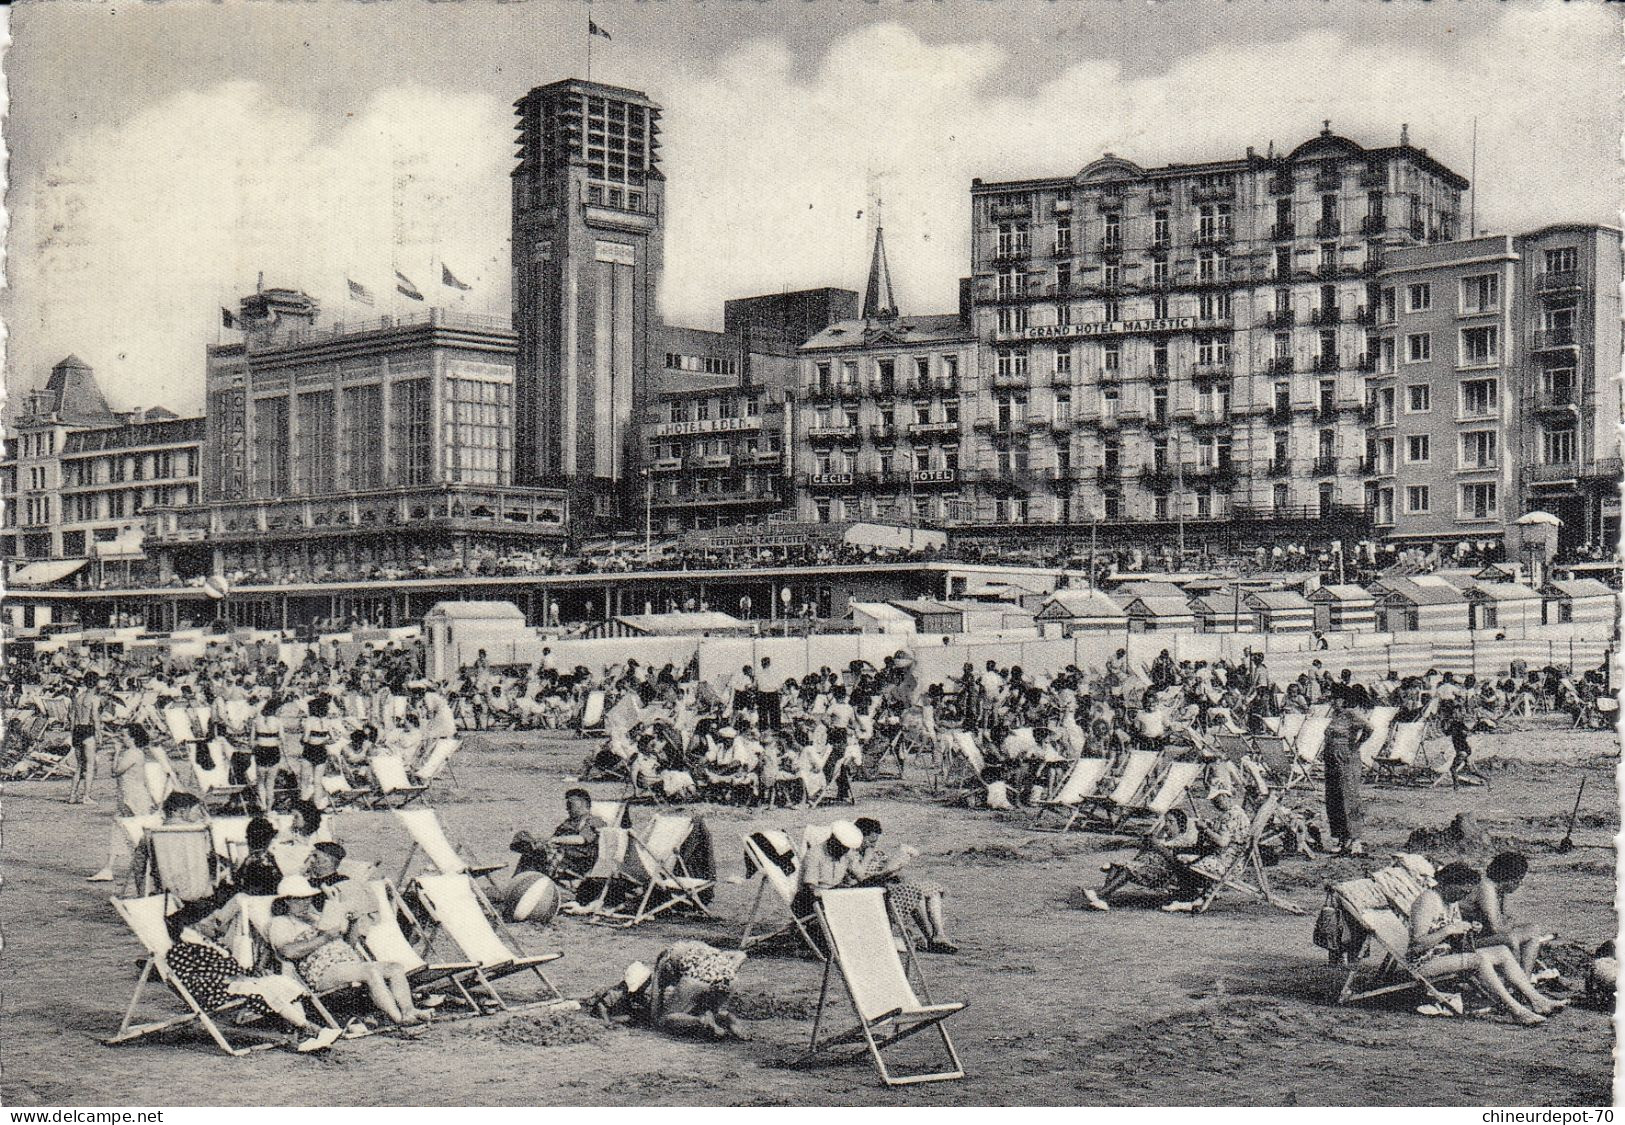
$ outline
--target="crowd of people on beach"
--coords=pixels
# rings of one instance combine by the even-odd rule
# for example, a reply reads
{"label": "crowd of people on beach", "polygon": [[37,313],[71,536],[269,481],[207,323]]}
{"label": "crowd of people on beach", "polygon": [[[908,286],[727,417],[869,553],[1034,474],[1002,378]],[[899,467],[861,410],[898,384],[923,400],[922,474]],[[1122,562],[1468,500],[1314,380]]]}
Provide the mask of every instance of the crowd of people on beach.
{"label": "crowd of people on beach", "polygon": [[[1132,859],[1107,865],[1102,883],[1082,889],[1082,905],[1104,912],[1128,892],[1159,895],[1168,910],[1196,910],[1200,892],[1257,849],[1273,863],[1292,856],[1363,854],[1360,753],[1373,708],[1391,708],[1398,722],[1426,721],[1452,744],[1453,759],[1441,777],[1472,783],[1471,736],[1521,714],[1584,713],[1611,695],[1605,670],[1512,667],[1498,677],[1387,674],[1364,682],[1317,662],[1297,677],[1275,677],[1259,652],[1231,661],[1175,660],[1168,651],[1138,668],[1121,649],[1101,667],[1029,670],[992,661],[923,686],[909,653],[790,676],[765,657],[726,676],[701,677],[699,660],[653,668],[634,659],[597,671],[561,667],[549,649],[534,667],[494,667],[483,652],[449,684],[426,679],[422,645],[387,644],[341,659],[337,649],[315,643],[291,666],[225,645],[192,662],[84,661],[66,653],[11,659],[0,687],[14,726],[31,715],[68,732],[72,803],[93,803],[99,762],[111,761],[116,816],[179,825],[208,819],[212,784],[232,791],[232,812],[249,817],[241,854],[209,880],[210,891],[173,909],[171,967],[206,1001],[242,1000],[283,1018],[300,1050],[331,1046],[335,1028],[318,1025],[262,959],[256,971],[220,951],[247,894],[272,900],[267,953],[297,966],[313,988],[362,985],[385,1021],[404,1028],[424,1023],[440,997],[415,990],[398,965],[359,953],[368,908],[343,872],[347,852],[331,826],[348,793],[378,784],[386,756],[415,777],[436,745],[473,730],[555,728],[595,738],[579,778],[620,783],[625,799],[666,805],[697,801],[810,808],[854,799],[856,782],[915,776],[950,803],[1010,813],[1046,809],[1080,760],[1103,760],[1108,783],[1137,752],[1156,755],[1148,790],[1177,762],[1196,764],[1190,800],[1159,812]],[[1447,864],[1412,910],[1412,950],[1423,973],[1474,975],[1489,997],[1520,1022],[1537,1022],[1562,1006],[1538,991],[1540,934],[1506,920],[1505,901],[1526,873],[1527,860],[1508,852],[1482,872]],[[837,820],[801,861],[797,911],[821,888],[880,885],[930,953],[954,954],[944,886],[909,871],[918,849],[883,850],[878,819]],[[724,999],[739,962],[676,946],[649,971],[632,970],[593,1002],[606,1015],[634,1012],[660,1026],[734,1036]],[[568,914],[613,909],[611,882],[594,878],[598,834],[610,827],[579,786],[566,796],[566,818],[550,835],[520,833],[515,873],[543,872],[569,896]],[[1301,799],[1311,764],[1254,751],[1297,715],[1324,714],[1324,820]],[[90,881],[132,883],[152,857],[116,823],[110,827],[107,863]]]}

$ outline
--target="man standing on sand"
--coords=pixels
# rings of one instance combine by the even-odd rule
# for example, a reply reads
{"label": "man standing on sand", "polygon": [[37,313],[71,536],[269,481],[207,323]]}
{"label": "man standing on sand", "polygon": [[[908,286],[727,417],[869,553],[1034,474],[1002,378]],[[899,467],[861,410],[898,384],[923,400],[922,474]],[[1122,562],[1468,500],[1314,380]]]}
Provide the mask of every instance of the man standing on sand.
{"label": "man standing on sand", "polygon": [[773,669],[771,658],[763,655],[756,677],[756,702],[758,713],[758,726],[765,731],[776,731],[780,729],[780,700],[783,682],[783,676]]}
{"label": "man standing on sand", "polygon": [[1353,689],[1336,684],[1332,697],[1332,711],[1323,746],[1327,819],[1332,837],[1341,842],[1341,855],[1362,855],[1364,850],[1360,835],[1360,803],[1361,765],[1358,747],[1371,728],[1358,710]]}
{"label": "man standing on sand", "polygon": [[73,696],[71,704],[71,740],[74,753],[74,779],[68,800],[69,804],[96,804],[90,795],[96,779],[98,762],[97,757],[103,742],[102,725],[103,697],[99,689],[99,674],[94,671],[86,671],[80,689]]}

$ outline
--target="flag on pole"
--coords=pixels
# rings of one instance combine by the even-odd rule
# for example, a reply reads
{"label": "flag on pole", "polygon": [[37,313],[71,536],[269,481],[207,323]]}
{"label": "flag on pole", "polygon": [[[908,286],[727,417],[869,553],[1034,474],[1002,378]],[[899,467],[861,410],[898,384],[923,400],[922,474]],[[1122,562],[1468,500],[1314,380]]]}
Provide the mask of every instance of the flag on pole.
{"label": "flag on pole", "polygon": [[425,298],[420,290],[400,271],[395,271],[397,292],[409,299],[422,302]]}
{"label": "flag on pole", "polygon": [[346,280],[348,288],[349,299],[365,305],[371,306],[375,303],[372,293],[363,285],[347,278]]}
{"label": "flag on pole", "polygon": [[611,35],[600,27],[589,18],[589,36],[596,35],[608,40],[612,39]]}
{"label": "flag on pole", "polygon": [[222,327],[228,329],[234,329],[238,327],[238,320],[234,313],[229,309],[221,306],[221,319]]}
{"label": "flag on pole", "polygon": [[472,287],[458,279],[443,262],[442,265],[442,285],[462,291],[469,291]]}

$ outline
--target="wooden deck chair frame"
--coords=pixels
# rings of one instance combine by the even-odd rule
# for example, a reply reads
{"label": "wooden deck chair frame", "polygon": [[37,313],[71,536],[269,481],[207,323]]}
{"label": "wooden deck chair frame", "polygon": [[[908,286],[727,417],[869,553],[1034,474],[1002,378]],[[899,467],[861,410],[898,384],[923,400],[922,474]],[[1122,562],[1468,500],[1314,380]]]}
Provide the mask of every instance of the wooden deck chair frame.
{"label": "wooden deck chair frame", "polygon": [[1162,756],[1159,752],[1150,750],[1130,750],[1125,760],[1122,771],[1115,776],[1103,779],[1101,792],[1080,802],[1079,811],[1082,819],[1087,821],[1086,827],[1100,827],[1109,828],[1116,823],[1116,809],[1132,806],[1153,777]]}
{"label": "wooden deck chair frame", "polygon": [[401,965],[414,992],[454,990],[457,997],[476,1015],[483,1010],[468,990],[467,983],[476,977],[479,966],[471,961],[433,963],[424,958],[409,935],[399,924],[403,914],[418,934],[418,942],[427,946],[429,936],[421,922],[406,903],[393,882],[386,878],[376,878],[366,881],[380,916],[358,943],[365,954],[375,960],[393,962]]}
{"label": "wooden deck chair frame", "polygon": [[[172,896],[159,894],[128,899],[113,897],[109,900],[121,919],[147,950],[147,955],[135,988],[116,1033],[102,1042],[107,1045],[119,1045],[195,1024],[202,1026],[215,1044],[228,1055],[239,1057],[275,1046],[287,1039],[285,1034],[238,1023],[231,1026],[233,1034],[255,1040],[251,1046],[236,1046],[229,1040],[216,1018],[230,1014],[246,1006],[250,998],[244,997],[212,1011],[204,1008],[168,965],[167,954],[172,945],[167,931],[165,907]],[[154,976],[187,1006],[187,1013],[156,1021],[138,1024],[134,1022],[144,994]],[[330,1015],[317,1004],[318,1010],[330,1026],[335,1026]],[[162,948],[156,948],[162,933]]]}
{"label": "wooden deck chair frame", "polygon": [[[715,888],[717,881],[692,876],[681,858],[680,849],[693,830],[693,818],[670,814],[656,817],[644,834],[627,831],[628,848],[620,866],[619,877],[635,884],[636,904],[630,913],[620,910],[593,915],[588,920],[614,922],[628,929],[679,907],[692,907],[708,918],[715,916],[700,895]],[[683,821],[687,828],[669,851],[665,847],[666,839],[655,834],[662,821],[670,822]],[[657,891],[666,895],[663,901],[655,902]]]}
{"label": "wooden deck chair frame", "polygon": [[1308,781],[1320,759],[1330,721],[1329,714],[1310,714],[1292,742],[1293,760],[1291,775],[1286,786],[1289,790],[1301,782]]}
{"label": "wooden deck chair frame", "polygon": [[420,766],[411,772],[426,791],[437,781],[444,777],[454,789],[461,788],[451,763],[461,748],[462,740],[458,738],[439,738],[431,742]]}
{"label": "wooden deck chair frame", "polygon": [[374,779],[373,787],[367,791],[364,800],[368,807],[375,809],[398,809],[422,797],[429,790],[427,785],[413,783],[405,762],[398,754],[384,753],[373,756],[369,763]]}
{"label": "wooden deck chair frame", "polygon": [[[964,1070],[945,1021],[966,1007],[963,1003],[934,1003],[910,942],[904,940],[900,957],[895,933],[901,929],[891,911],[883,888],[845,888],[819,891],[814,911],[832,955],[827,959],[809,1047],[792,1065],[805,1066],[832,1049],[861,1041],[885,1085],[891,1087],[964,1078]],[[937,1032],[948,1067],[896,1075],[888,1065],[885,1050],[916,1034]],[[851,1029],[819,1038],[830,1004],[832,978],[839,975],[857,1021]],[[867,924],[868,934],[851,932],[860,924]],[[924,1003],[914,993],[916,982]]]}
{"label": "wooden deck chair frame", "polygon": [[480,863],[469,860],[450,838],[434,809],[421,807],[416,809],[397,808],[390,810],[412,838],[413,842],[395,880],[397,885],[404,885],[412,873],[413,864],[420,855],[430,863],[438,874],[468,874],[478,879],[491,880],[495,873],[503,869],[504,863]]}
{"label": "wooden deck chair frame", "polygon": [[[808,927],[816,921],[816,915],[797,916],[794,912],[795,895],[799,889],[802,866],[800,853],[794,852],[795,870],[793,874],[784,872],[751,838],[749,830],[743,837],[743,850],[748,861],[757,868],[753,878],[758,884],[739,942],[739,949],[747,951],[756,946],[793,932],[797,934],[808,949],[821,956],[819,948]],[[770,889],[783,901],[789,920],[776,928],[753,934],[756,923],[763,917],[763,901]]]}
{"label": "wooden deck chair frame", "polygon": [[1433,781],[1436,773],[1427,762],[1424,750],[1427,734],[1427,722],[1420,719],[1409,722],[1392,724],[1386,745],[1371,763],[1373,784],[1393,784],[1398,785],[1427,784]]}
{"label": "wooden deck chair frame", "polygon": [[1109,759],[1084,757],[1077,760],[1065,776],[1055,796],[1042,802],[1035,813],[1032,823],[1032,828],[1039,829],[1045,813],[1054,810],[1065,810],[1068,819],[1056,830],[1063,833],[1070,830],[1083,815],[1085,803],[1096,797],[1096,793],[1109,768]]}
{"label": "wooden deck chair frame", "polygon": [[[222,809],[238,803],[248,786],[230,783],[230,764],[233,748],[226,739],[217,737],[206,743],[199,741],[188,745],[187,758],[198,788],[200,798],[207,809],[215,809],[217,801]],[[213,767],[205,770],[198,761],[198,752],[206,747],[214,761]]]}
{"label": "wooden deck chair frame", "polygon": [[[527,954],[495,907],[467,873],[418,876],[415,880],[420,900],[437,930],[448,935],[465,957],[477,966],[469,979],[476,981],[502,1010],[514,1010],[495,987],[495,981],[517,973],[532,972],[551,995],[535,1002],[516,1007],[530,1007],[554,1003],[563,999],[563,994],[541,967],[562,958],[564,953]],[[456,935],[461,926],[480,926],[486,932],[463,935],[478,938],[483,944],[501,946],[505,959],[481,959],[463,945]],[[471,897],[475,910],[456,910],[456,904],[448,901],[434,902],[438,887],[454,895],[461,895],[457,889],[464,886]]]}
{"label": "wooden deck chair frame", "polygon": [[1159,779],[1153,773],[1141,789],[1142,800],[1135,800],[1125,807],[1119,808],[1112,820],[1112,828],[1120,832],[1136,820],[1144,820],[1143,829],[1148,832],[1155,831],[1170,811],[1200,778],[1203,770],[1200,762],[1172,761]]}
{"label": "wooden deck chair frame", "polygon": [[[1327,903],[1338,909],[1344,921],[1358,927],[1363,936],[1359,946],[1349,950],[1347,957],[1348,970],[1335,1003],[1341,1007],[1382,996],[1419,988],[1446,1012],[1457,1009],[1435,982],[1421,973],[1401,949],[1397,949],[1375,929],[1367,925],[1357,904],[1351,903],[1335,883],[1327,887]],[[1357,990],[1354,984],[1365,972],[1383,983]],[[1378,954],[1378,965],[1374,972],[1367,969],[1372,954]],[[1404,924],[1408,935],[1408,919],[1401,919]]]}
{"label": "wooden deck chair frame", "polygon": [[1363,767],[1372,768],[1389,744],[1391,733],[1398,711],[1398,707],[1388,706],[1372,707],[1369,713],[1370,732],[1360,745],[1359,754]]}
{"label": "wooden deck chair frame", "polygon": [[246,925],[249,933],[258,947],[267,950],[283,974],[298,982],[304,988],[312,1005],[330,1026],[339,1026],[326,1003],[328,998],[359,992],[364,993],[366,986],[358,983],[346,983],[322,990],[315,989],[304,977],[295,963],[277,954],[271,944],[269,934],[271,916],[270,911],[275,895],[255,896],[240,894],[236,897],[241,907],[241,924]]}
{"label": "wooden deck chair frame", "polygon": [[[1280,803],[1279,794],[1272,794],[1259,807],[1251,821],[1249,838],[1245,847],[1232,856],[1230,863],[1216,876],[1194,867],[1187,868],[1192,875],[1207,882],[1206,890],[1195,901],[1192,913],[1202,913],[1209,909],[1221,891],[1228,888],[1250,896],[1289,914],[1302,915],[1304,910],[1293,903],[1276,897],[1269,882],[1259,849],[1259,843]],[[1251,879],[1242,874],[1243,870],[1250,872]]]}

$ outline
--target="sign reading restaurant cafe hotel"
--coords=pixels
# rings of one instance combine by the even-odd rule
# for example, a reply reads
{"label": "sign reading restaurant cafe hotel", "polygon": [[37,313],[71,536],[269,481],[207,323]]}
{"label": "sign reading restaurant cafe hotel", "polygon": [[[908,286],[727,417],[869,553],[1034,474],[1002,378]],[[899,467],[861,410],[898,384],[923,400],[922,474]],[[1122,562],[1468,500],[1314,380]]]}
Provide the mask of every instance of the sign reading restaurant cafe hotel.
{"label": "sign reading restaurant cafe hotel", "polygon": [[1171,318],[1045,325],[1035,325],[999,334],[999,338],[1011,340],[1027,340],[1186,331],[1198,328],[1200,321],[1195,317],[1175,317]]}

